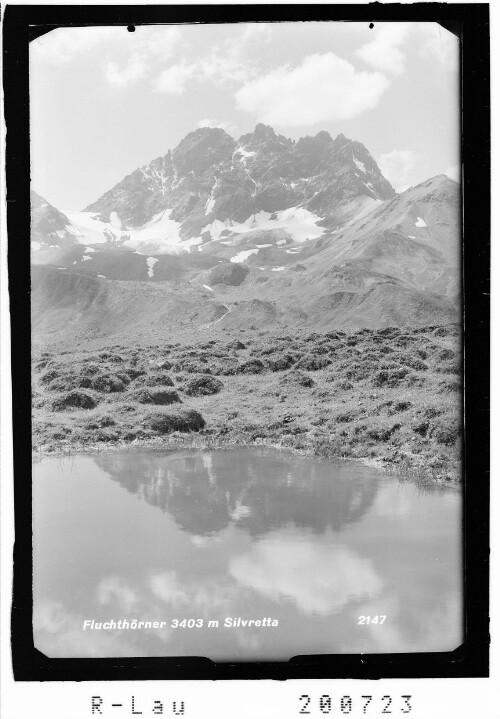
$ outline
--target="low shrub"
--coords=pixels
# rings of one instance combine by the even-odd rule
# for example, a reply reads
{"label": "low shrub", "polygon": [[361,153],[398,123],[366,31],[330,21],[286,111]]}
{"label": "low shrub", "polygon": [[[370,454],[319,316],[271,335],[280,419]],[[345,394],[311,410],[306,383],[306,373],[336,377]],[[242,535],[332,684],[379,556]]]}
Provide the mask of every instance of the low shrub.
{"label": "low shrub", "polygon": [[234,340],[234,341],[227,343],[226,346],[227,349],[233,351],[243,350],[246,349],[246,345],[242,342],[239,340]]}
{"label": "low shrub", "polygon": [[398,368],[400,369],[383,370],[377,373],[372,382],[374,386],[378,387],[387,386],[391,387],[395,386],[409,374],[409,369],[405,368]]}
{"label": "low shrub", "polygon": [[439,337],[443,337],[447,336],[451,333],[450,328],[446,327],[438,327],[433,331],[433,335]]}
{"label": "low shrub", "polygon": [[435,367],[435,371],[440,374],[461,374],[462,369],[458,363],[452,361],[448,361],[438,365]]}
{"label": "low shrub", "polygon": [[404,365],[414,370],[419,371],[424,371],[428,369],[428,365],[424,362],[418,357],[408,354],[398,354],[394,359]]}
{"label": "low shrub", "polygon": [[164,434],[176,431],[182,432],[199,431],[205,427],[205,421],[200,413],[192,409],[166,413],[161,412],[152,413],[146,416],[143,423],[152,430],[161,434]]}
{"label": "low shrub", "polygon": [[175,386],[170,376],[164,373],[159,372],[155,372],[147,375],[143,374],[134,382],[134,387],[141,387],[170,386]]}
{"label": "low shrub", "polygon": [[[346,380],[347,381],[341,381],[337,383],[336,388],[337,389],[341,391],[347,391],[351,390],[355,387],[354,386],[351,382]],[[336,377],[332,376],[331,380],[336,379],[334,378]]]}
{"label": "low shrub", "polygon": [[195,396],[214,395],[221,391],[225,387],[222,381],[210,375],[199,375],[201,376],[195,377],[187,382],[184,388],[185,393],[190,396]]}
{"label": "low shrub", "polygon": [[423,437],[425,437],[427,434],[429,427],[429,423],[428,421],[424,421],[412,426],[413,431],[417,434]]}
{"label": "low shrub", "polygon": [[86,376],[92,376],[101,372],[101,368],[98,364],[92,363],[84,363],[81,369],[80,374]]}
{"label": "low shrub", "polygon": [[78,377],[72,374],[62,374],[47,384],[47,390],[54,392],[58,392],[67,391],[80,388],[85,389],[91,388],[91,380],[87,377]]}
{"label": "low shrub", "polygon": [[86,429],[99,429],[116,425],[116,422],[111,415],[107,414],[102,415],[98,415],[90,418],[83,424]]}
{"label": "low shrub", "polygon": [[143,376],[147,373],[143,370],[133,367],[128,367],[123,370],[123,371],[130,379],[131,381],[135,380],[139,377]]}
{"label": "low shrub", "polygon": [[295,368],[303,370],[312,371],[316,371],[324,368],[330,365],[332,361],[327,357],[323,356],[319,356],[308,354],[300,358],[295,365]]}
{"label": "low shrub", "polygon": [[438,357],[439,359],[444,361],[454,359],[455,355],[454,351],[448,348],[444,348],[438,352]]}
{"label": "low shrub", "polygon": [[204,364],[188,361],[177,361],[171,368],[174,373],[183,372],[191,374],[211,374],[211,369]]}
{"label": "low shrub", "polygon": [[69,409],[92,409],[96,407],[98,403],[98,398],[93,394],[86,391],[78,390],[73,390],[63,394],[53,400],[52,405],[53,411],[63,411]]}
{"label": "low shrub", "polygon": [[132,391],[128,397],[133,400],[142,404],[146,404],[167,405],[181,402],[178,391],[160,388],[152,389],[154,388],[145,388]]}
{"label": "low shrub", "polygon": [[395,424],[389,427],[380,427],[369,429],[367,432],[368,437],[373,440],[386,442],[390,439],[393,433],[401,428],[401,424]]}
{"label": "low shrub", "polygon": [[425,409],[423,413],[424,417],[428,419],[432,419],[442,414],[443,414],[443,410],[433,407],[429,407]]}
{"label": "low shrub", "polygon": [[291,385],[309,388],[314,386],[314,380],[306,373],[298,370],[294,370],[287,373],[280,378],[280,385],[285,386],[289,386]]}
{"label": "low shrub", "polygon": [[283,371],[288,369],[296,363],[299,356],[288,352],[286,353],[280,354],[270,357],[265,361],[269,369],[274,372]]}
{"label": "low shrub", "polygon": [[458,422],[454,421],[450,421],[446,422],[443,420],[434,424],[429,434],[437,443],[449,446],[454,445],[457,440],[461,435],[461,428]]}
{"label": "low shrub", "polygon": [[265,367],[262,361],[258,359],[251,359],[238,365],[236,369],[236,374],[259,374],[264,371]]}
{"label": "low shrub", "polygon": [[99,359],[102,360],[116,363],[120,363],[124,361],[123,357],[115,353],[104,351],[99,354]]}
{"label": "low shrub", "polygon": [[53,368],[48,370],[40,376],[40,382],[45,385],[49,385],[52,381],[59,377],[62,373],[61,369],[57,368]]}
{"label": "low shrub", "polygon": [[408,410],[408,409],[412,407],[412,403],[409,401],[400,401],[395,404],[393,408],[395,412],[404,412]]}
{"label": "low shrub", "polygon": [[98,374],[92,378],[90,384],[91,388],[99,392],[108,393],[120,392],[124,391],[127,385],[130,381],[129,377],[125,375],[120,376],[112,374]]}
{"label": "low shrub", "polygon": [[439,383],[439,391],[443,393],[460,392],[463,388],[461,381],[457,379],[458,380],[446,380]]}

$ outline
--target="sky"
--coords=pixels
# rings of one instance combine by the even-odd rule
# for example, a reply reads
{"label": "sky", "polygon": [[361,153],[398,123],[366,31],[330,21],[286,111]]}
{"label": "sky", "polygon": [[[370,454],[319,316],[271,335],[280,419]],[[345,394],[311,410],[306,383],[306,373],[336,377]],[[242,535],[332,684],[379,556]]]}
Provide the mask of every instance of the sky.
{"label": "sky", "polygon": [[272,126],[277,133],[296,139],[326,130],[335,138],[339,133],[363,143],[398,192],[443,172],[458,180],[460,123],[459,102],[459,40],[436,23],[376,23],[372,29],[368,23],[327,22],[158,25],[137,28],[131,33],[124,27],[58,28],[30,43],[30,115],[32,188],[60,210],[81,210],[138,167],[176,147],[188,133],[202,126],[222,127],[235,139],[253,130],[258,121]]}

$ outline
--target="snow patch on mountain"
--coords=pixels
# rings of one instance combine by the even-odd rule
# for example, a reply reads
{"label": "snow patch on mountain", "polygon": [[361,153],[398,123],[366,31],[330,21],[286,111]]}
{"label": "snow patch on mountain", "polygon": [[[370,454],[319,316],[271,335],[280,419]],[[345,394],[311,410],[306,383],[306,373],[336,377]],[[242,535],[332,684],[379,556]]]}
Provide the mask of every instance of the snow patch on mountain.
{"label": "snow patch on mountain", "polygon": [[[169,218],[172,210],[167,209],[155,214],[144,226],[134,229],[120,229],[121,221],[116,213],[110,213],[110,222],[105,222],[99,219],[98,213],[88,212],[70,212],[66,213],[72,225],[67,227],[68,231],[76,237],[81,244],[119,244],[135,250],[140,254],[178,254],[189,251],[193,245],[198,245],[202,242],[201,237],[193,237],[183,241],[180,235],[180,223]],[[85,252],[94,252],[94,249],[86,247]]]}
{"label": "snow patch on mountain", "polygon": [[218,179],[214,177],[214,185],[212,186],[210,195],[206,203],[205,208],[205,215],[209,215],[212,211],[214,207],[215,203],[214,193],[217,188],[218,184]]}
{"label": "snow patch on mountain", "polygon": [[249,157],[255,156],[256,152],[254,151],[247,151],[242,147],[239,144],[238,146],[234,152],[232,157],[233,163],[235,155],[241,155],[241,157],[240,161],[245,165],[246,165],[246,159]]}
{"label": "snow patch on mountain", "polygon": [[223,231],[228,230],[235,234],[243,234],[257,230],[274,230],[283,229],[287,231],[296,242],[303,242],[320,237],[326,231],[316,224],[323,219],[305,208],[297,207],[292,207],[275,213],[261,211],[250,216],[243,223],[236,223],[229,220],[223,222],[216,220],[202,228],[201,233],[209,232],[213,240],[217,240]]}
{"label": "snow patch on mountain", "polygon": [[363,162],[359,161],[357,158],[353,157],[354,164],[355,164],[357,168],[363,172],[365,175],[366,173],[366,168]]}
{"label": "snow patch on mountain", "polygon": [[110,215],[110,222],[112,226],[118,229],[121,229],[122,224],[120,219],[117,213],[115,212],[111,212]]}
{"label": "snow patch on mountain", "polygon": [[418,216],[417,217],[417,221],[415,222],[415,226],[418,227],[427,227],[427,225],[424,220],[424,219]]}
{"label": "snow patch on mountain", "polygon": [[154,257],[149,257],[146,259],[146,263],[148,267],[148,276],[151,278],[155,277],[154,276],[154,265],[158,262],[158,258]]}
{"label": "snow patch on mountain", "polygon": [[250,255],[255,254],[259,252],[259,249],[251,249],[249,250],[245,250],[240,252],[236,255],[230,258],[230,261],[234,263],[239,263],[245,261]]}

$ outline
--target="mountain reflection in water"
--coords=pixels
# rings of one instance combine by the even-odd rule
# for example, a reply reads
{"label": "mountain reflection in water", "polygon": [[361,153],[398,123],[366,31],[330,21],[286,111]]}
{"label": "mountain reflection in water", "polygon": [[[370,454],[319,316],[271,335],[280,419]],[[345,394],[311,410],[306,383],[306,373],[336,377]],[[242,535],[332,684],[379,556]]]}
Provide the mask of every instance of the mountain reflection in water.
{"label": "mountain reflection in water", "polygon": [[[148,656],[207,656],[215,660],[287,659],[297,654],[328,653],[447,651],[459,645],[462,637],[460,532],[461,500],[459,492],[421,489],[355,463],[339,464],[270,450],[253,448],[201,453],[130,451],[45,459],[34,465],[34,632],[36,648],[51,657]],[[83,631],[83,620],[105,621],[123,619],[168,622],[162,629]],[[279,627],[224,628],[225,617],[251,619],[276,618]],[[198,629],[173,629],[170,621],[197,618],[204,624]],[[358,625],[360,615],[387,615],[384,625]],[[208,628],[209,620],[219,620],[218,628]]]}
{"label": "mountain reflection in water", "polygon": [[149,455],[129,453],[98,455],[95,460],[97,465],[127,490],[173,516],[179,527],[193,535],[204,536],[218,533],[232,523],[255,537],[290,524],[322,533],[328,528],[338,531],[345,525],[360,520],[373,503],[379,485],[375,476],[370,482],[356,480],[350,471],[349,481],[337,482],[332,495],[332,477],[334,465],[309,458],[294,457],[292,462],[289,456],[275,452],[258,455],[242,452],[238,453],[238,461],[233,463],[231,453],[221,451],[177,456],[157,452]]}

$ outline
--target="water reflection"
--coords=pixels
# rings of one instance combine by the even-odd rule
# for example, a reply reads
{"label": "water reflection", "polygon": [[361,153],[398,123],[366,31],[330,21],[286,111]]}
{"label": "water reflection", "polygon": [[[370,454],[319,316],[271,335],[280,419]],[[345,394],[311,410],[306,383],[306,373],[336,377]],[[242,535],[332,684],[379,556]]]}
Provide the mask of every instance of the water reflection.
{"label": "water reflection", "polygon": [[286,532],[257,541],[246,554],[234,557],[230,562],[229,570],[242,586],[247,586],[276,601],[292,601],[303,613],[327,615],[338,612],[347,602],[379,594],[383,584],[371,561],[345,546],[338,544],[328,534],[320,540],[315,536],[305,539],[290,532]]}
{"label": "water reflection", "polygon": [[[266,450],[236,450],[223,452],[166,455],[162,453],[113,453],[64,459],[46,458],[34,467],[34,630],[37,649],[52,657],[207,655],[214,660],[287,659],[296,654],[372,652],[449,651],[461,642],[460,496],[452,492],[420,492],[414,485],[401,483],[353,463],[341,466]],[[83,631],[83,621],[134,620],[167,622],[161,629]],[[254,619],[273,617],[279,620],[278,629],[223,627],[227,617]],[[170,625],[172,618],[202,618],[204,626],[194,631],[175,630]],[[388,615],[384,625],[358,626],[359,615]],[[218,629],[207,628],[210,619],[219,621]]]}
{"label": "water reflection", "polygon": [[[360,520],[373,504],[379,486],[376,475],[370,482],[356,480],[356,471],[340,470],[331,464],[301,457],[294,457],[264,450],[258,455],[240,450],[235,464],[233,453],[225,451],[176,456],[160,453],[111,453],[97,456],[96,464],[122,486],[145,501],[171,514],[182,529],[196,536],[212,535],[233,524],[256,536],[289,525],[307,528],[321,534],[328,528],[338,531],[345,525]],[[334,475],[336,480],[335,493],[332,497],[332,483]]]}

